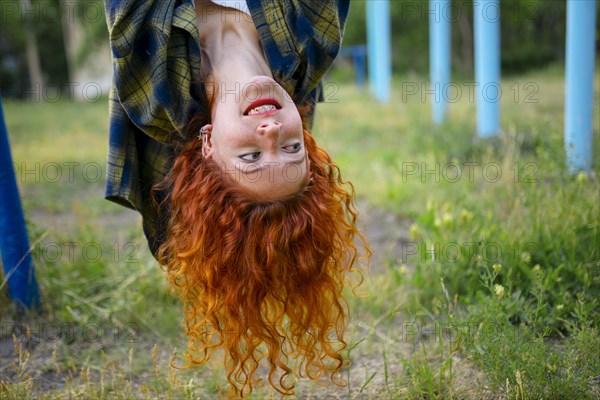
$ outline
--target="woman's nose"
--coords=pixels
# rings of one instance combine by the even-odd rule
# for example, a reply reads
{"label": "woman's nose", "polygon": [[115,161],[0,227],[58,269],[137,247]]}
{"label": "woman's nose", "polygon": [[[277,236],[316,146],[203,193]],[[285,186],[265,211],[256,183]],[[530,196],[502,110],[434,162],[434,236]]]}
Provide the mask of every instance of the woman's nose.
{"label": "woman's nose", "polygon": [[261,123],[258,127],[257,131],[259,135],[276,139],[279,135],[281,131],[282,124],[277,121],[269,121]]}

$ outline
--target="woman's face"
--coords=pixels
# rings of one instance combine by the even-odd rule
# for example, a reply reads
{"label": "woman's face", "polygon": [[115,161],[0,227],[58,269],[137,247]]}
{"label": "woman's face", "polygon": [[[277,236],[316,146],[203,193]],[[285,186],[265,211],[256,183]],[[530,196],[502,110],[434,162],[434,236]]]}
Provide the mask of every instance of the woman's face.
{"label": "woman's face", "polygon": [[266,76],[258,76],[235,88],[217,87],[217,93],[212,109],[212,124],[204,127],[210,134],[205,136],[203,146],[206,158],[211,158],[220,165],[224,172],[244,189],[260,199],[268,200],[297,193],[307,184],[308,166],[308,157],[304,146],[302,121],[296,106],[286,91],[272,79]]}

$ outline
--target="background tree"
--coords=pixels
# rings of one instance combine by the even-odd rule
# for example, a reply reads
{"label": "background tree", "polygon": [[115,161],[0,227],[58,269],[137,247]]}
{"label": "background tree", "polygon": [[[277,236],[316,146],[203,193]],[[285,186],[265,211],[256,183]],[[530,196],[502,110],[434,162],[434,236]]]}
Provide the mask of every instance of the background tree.
{"label": "background tree", "polygon": [[[501,22],[501,63],[503,75],[518,74],[553,63],[564,63],[566,20],[566,2],[561,0],[502,0],[500,4]],[[394,72],[405,74],[410,73],[427,74],[429,65],[429,44],[428,33],[429,17],[428,2],[419,0],[391,0],[390,6],[392,37],[392,59]],[[453,0],[449,12],[452,28],[452,59],[453,75],[458,78],[473,78],[473,0]],[[350,6],[350,12],[344,39],[344,45],[366,44],[366,10],[365,0],[352,0]],[[600,24],[597,24],[596,38],[600,41]]]}
{"label": "background tree", "polygon": [[[3,96],[24,98],[27,93],[31,93],[32,82],[44,82],[58,89],[69,90],[67,84],[78,80],[78,73],[88,57],[96,52],[99,47],[108,45],[108,37],[102,0],[1,0],[0,9],[0,91]],[[27,66],[28,54],[33,54],[36,43],[39,61],[41,78],[30,73]]]}
{"label": "background tree", "polygon": [[[34,24],[32,16],[27,13],[22,20],[22,25],[25,29],[26,53],[30,85],[34,88],[38,87],[43,88],[44,86],[44,80],[42,74],[37,39],[34,29]],[[21,9],[28,10],[32,9],[30,0],[21,0],[20,3]]]}
{"label": "background tree", "polygon": [[[90,68],[100,50],[107,51],[108,37],[102,0],[0,0],[0,93],[6,96],[23,97],[33,81],[45,82],[60,87],[69,82],[77,82],[82,71]],[[501,53],[502,75],[521,73],[553,63],[563,63],[565,50],[566,2],[561,0],[504,0],[500,2],[501,14]],[[428,50],[428,6],[429,2],[421,0],[391,0],[390,4],[392,37],[392,59],[394,72],[402,74],[413,73],[427,76],[429,67]],[[452,60],[453,76],[457,79],[473,79],[473,0],[455,0],[451,2],[452,34]],[[345,34],[344,45],[366,44],[366,9],[365,0],[352,0],[350,4],[350,12]],[[39,54],[39,70],[35,66],[35,53]],[[600,38],[600,23],[596,37]],[[30,27],[26,26],[27,21],[31,21]]]}

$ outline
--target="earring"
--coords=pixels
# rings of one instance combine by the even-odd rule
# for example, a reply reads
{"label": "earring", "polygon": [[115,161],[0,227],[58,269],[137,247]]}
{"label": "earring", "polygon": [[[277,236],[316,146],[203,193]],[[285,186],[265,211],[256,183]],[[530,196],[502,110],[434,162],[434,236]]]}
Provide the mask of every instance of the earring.
{"label": "earring", "polygon": [[206,150],[205,150],[208,145],[208,137],[209,137],[208,133],[204,134],[205,133],[201,133],[202,137],[202,145],[201,150],[203,159],[204,158],[206,158]]}
{"label": "earring", "polygon": [[201,149],[203,158],[206,158],[206,153],[205,148],[208,147],[208,140],[211,133],[210,130],[205,128],[206,125],[199,130],[198,139],[202,141],[202,145]]}
{"label": "earring", "polygon": [[203,127],[202,127],[199,132],[198,137],[199,140],[202,140],[204,135],[207,134],[209,134],[209,131]]}

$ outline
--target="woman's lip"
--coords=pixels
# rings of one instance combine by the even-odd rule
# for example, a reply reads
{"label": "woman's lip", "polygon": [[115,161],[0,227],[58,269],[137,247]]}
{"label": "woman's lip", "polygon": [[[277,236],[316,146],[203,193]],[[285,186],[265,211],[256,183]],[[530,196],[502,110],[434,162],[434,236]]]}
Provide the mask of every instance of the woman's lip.
{"label": "woman's lip", "polygon": [[[251,103],[244,112],[244,115],[254,116],[258,116],[269,115],[278,112],[282,108],[278,101],[274,99],[270,98],[265,98],[263,99],[259,99]],[[276,110],[268,111],[266,112],[249,115],[250,111],[255,108],[267,104],[271,104],[276,106]]]}
{"label": "woman's lip", "polygon": [[275,109],[275,110],[263,112],[261,113],[251,114],[253,115],[246,114],[246,116],[253,117],[258,117],[269,116],[277,113],[281,110],[279,109]]}

